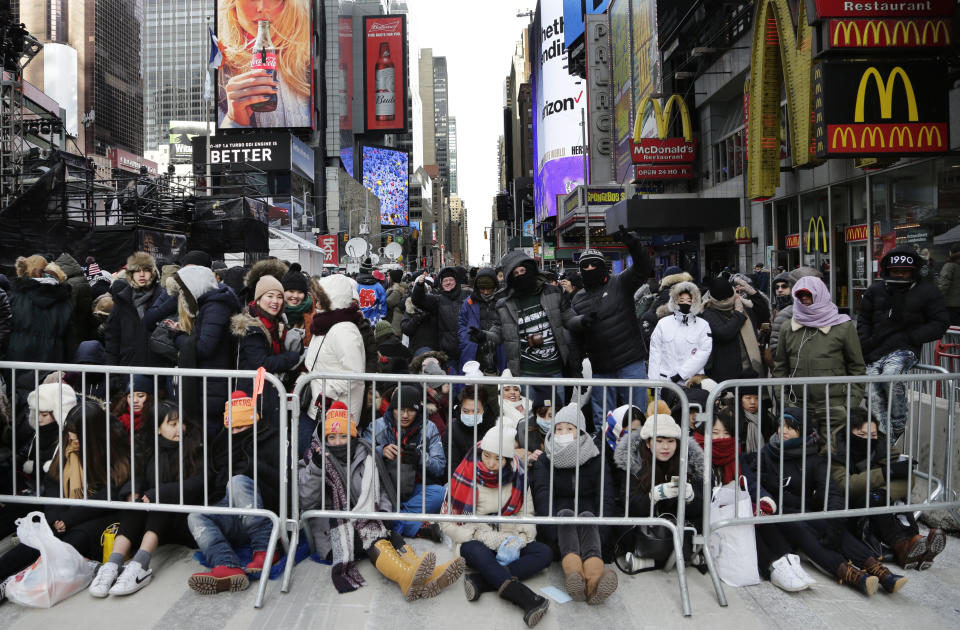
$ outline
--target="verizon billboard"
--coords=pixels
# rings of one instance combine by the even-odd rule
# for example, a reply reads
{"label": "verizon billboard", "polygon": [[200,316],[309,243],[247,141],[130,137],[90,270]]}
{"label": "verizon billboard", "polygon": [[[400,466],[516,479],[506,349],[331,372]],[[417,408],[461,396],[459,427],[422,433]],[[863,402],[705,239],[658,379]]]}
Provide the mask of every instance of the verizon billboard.
{"label": "verizon billboard", "polygon": [[363,22],[364,50],[364,128],[366,132],[405,132],[407,128],[406,111],[406,80],[407,60],[405,15],[388,15],[384,16],[364,16]]}

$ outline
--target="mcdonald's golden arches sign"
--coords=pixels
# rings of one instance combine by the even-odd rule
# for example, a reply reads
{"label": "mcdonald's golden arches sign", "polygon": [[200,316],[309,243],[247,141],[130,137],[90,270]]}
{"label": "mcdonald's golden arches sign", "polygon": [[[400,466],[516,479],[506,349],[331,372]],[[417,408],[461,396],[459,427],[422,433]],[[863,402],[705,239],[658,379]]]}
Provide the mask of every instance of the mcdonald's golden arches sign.
{"label": "mcdonald's golden arches sign", "polygon": [[895,52],[918,49],[946,48],[952,45],[952,27],[949,19],[936,18],[934,19],[883,19],[827,20],[821,25],[820,36],[821,52],[831,51],[849,53],[855,50],[872,49],[885,52]]}
{"label": "mcdonald's golden arches sign", "polygon": [[948,151],[948,90],[942,65],[929,61],[903,60],[859,61],[824,61],[813,67],[815,134],[817,157],[900,156],[941,154]]}
{"label": "mcdonald's golden arches sign", "polygon": [[823,217],[817,216],[809,219],[806,237],[806,252],[811,253],[815,251],[825,254],[829,253],[829,249],[830,235]]}
{"label": "mcdonald's golden arches sign", "polygon": [[750,244],[752,240],[750,229],[748,226],[738,226],[735,232],[735,242],[739,245],[743,245]]}
{"label": "mcdonald's golden arches sign", "polygon": [[[673,164],[694,162],[696,155],[696,143],[693,137],[689,111],[686,103],[680,95],[675,94],[669,97],[663,106],[657,98],[644,97],[639,104],[636,114],[636,121],[633,138],[629,141],[634,164]],[[641,133],[644,114],[648,106],[652,108],[658,134],[658,138],[642,138]],[[674,106],[678,108],[682,125],[683,137],[668,137],[670,121]]]}

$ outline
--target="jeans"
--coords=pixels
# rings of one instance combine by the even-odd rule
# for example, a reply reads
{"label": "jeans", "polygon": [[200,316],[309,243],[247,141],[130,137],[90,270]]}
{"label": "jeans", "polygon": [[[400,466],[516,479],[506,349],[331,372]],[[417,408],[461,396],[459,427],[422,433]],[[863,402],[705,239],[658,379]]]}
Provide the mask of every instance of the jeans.
{"label": "jeans", "polygon": [[[561,558],[572,553],[577,555],[584,559],[595,557],[601,557],[601,543],[598,525],[560,525],[557,527],[558,543]],[[564,517],[575,516],[574,510],[564,509],[557,512],[557,516]],[[585,511],[580,513],[580,517],[594,517],[593,513]]]}
{"label": "jeans", "polygon": [[[879,426],[880,430],[887,433],[890,442],[896,441],[904,431],[909,410],[903,382],[892,383],[874,383],[870,388],[870,402],[874,416],[879,420]],[[897,350],[866,366],[866,374],[870,376],[877,375],[892,375],[903,374],[917,364],[917,356],[911,350]],[[888,419],[888,399],[890,407]]]}
{"label": "jeans", "polygon": [[[643,387],[602,387],[594,385],[591,390],[591,397],[595,432],[601,431],[605,425],[605,418],[604,407],[607,413],[614,410],[617,406],[618,397],[625,404],[629,404],[632,389],[632,403],[644,411],[647,405],[647,390]],[[647,361],[641,360],[622,367],[611,373],[605,373],[593,372],[593,379],[647,379]]]}
{"label": "jeans", "polygon": [[513,577],[521,580],[531,577],[549,566],[553,559],[553,553],[549,546],[537,541],[530,542],[521,549],[519,558],[506,567],[500,565],[496,559],[496,552],[491,550],[484,544],[478,541],[471,541],[461,545],[460,554],[465,560],[466,565],[477,570],[488,585],[495,590]]}
{"label": "jeans", "polygon": [[[197,544],[211,566],[224,566],[234,568],[241,568],[241,561],[231,545],[250,544],[254,552],[266,551],[271,537],[272,527],[271,520],[265,517],[191,513],[188,517],[188,527]],[[234,507],[252,508],[262,509],[263,505],[260,493],[255,487],[252,479],[243,475],[233,476],[228,484],[226,496],[217,503],[215,507],[228,507],[231,496]]]}
{"label": "jeans", "polygon": [[[446,493],[445,487],[438,485],[425,485],[425,492],[423,485],[417,483],[412,496],[401,504],[399,511],[403,513],[421,513],[425,494],[425,510],[427,514],[439,512]],[[393,521],[392,530],[404,536],[410,537],[415,536],[423,525],[422,521]]]}

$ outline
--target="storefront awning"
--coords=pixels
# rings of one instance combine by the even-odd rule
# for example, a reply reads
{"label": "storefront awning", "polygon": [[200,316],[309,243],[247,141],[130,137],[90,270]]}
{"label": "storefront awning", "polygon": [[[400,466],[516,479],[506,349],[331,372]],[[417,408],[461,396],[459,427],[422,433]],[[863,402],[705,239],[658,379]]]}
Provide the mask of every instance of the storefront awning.
{"label": "storefront awning", "polygon": [[626,199],[615,204],[606,211],[607,234],[614,234],[621,224],[631,230],[666,233],[697,232],[735,227],[740,224],[740,199],[736,198],[658,198]]}

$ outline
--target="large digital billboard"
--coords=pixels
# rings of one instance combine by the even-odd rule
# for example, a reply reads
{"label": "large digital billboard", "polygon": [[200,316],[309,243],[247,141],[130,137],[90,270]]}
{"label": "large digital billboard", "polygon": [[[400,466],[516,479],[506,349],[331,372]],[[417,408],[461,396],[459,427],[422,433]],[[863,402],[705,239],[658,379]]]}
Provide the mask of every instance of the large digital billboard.
{"label": "large digital billboard", "polygon": [[632,122],[633,101],[631,55],[631,32],[629,0],[614,0],[609,8],[610,24],[610,46],[612,57],[612,84],[614,115],[614,135],[616,159],[615,171],[618,183],[624,183],[631,173],[632,167],[629,140],[632,136]]}
{"label": "large digital billboard", "polygon": [[363,21],[364,47],[364,111],[366,132],[406,132],[406,72],[407,64],[405,15],[389,15],[385,16],[365,16]]}
{"label": "large digital billboard", "polygon": [[177,121],[171,120],[168,125],[169,143],[169,164],[191,164],[193,159],[193,148],[192,141],[194,137],[204,135],[205,123],[193,121]]}
{"label": "large digital billboard", "polygon": [[364,145],[362,149],[362,184],[377,196],[381,204],[381,225],[398,226],[407,226],[409,222],[408,199],[408,181],[409,157],[408,153],[386,148]]}
{"label": "large digital billboard", "polygon": [[[661,92],[661,73],[658,42],[656,1],[652,0],[631,0],[631,34],[634,53],[632,57],[633,72],[632,77],[633,103],[633,114],[644,116],[642,128],[644,137],[656,136],[656,124],[649,110],[641,113],[635,111],[645,97]],[[635,124],[635,117],[631,115],[631,125]]]}
{"label": "large digital billboard", "polygon": [[352,130],[353,124],[353,118],[352,114],[354,69],[353,56],[353,19],[349,16],[340,16],[338,24],[339,64],[339,83],[338,88],[340,129],[348,131]]}
{"label": "large digital billboard", "polygon": [[266,0],[262,2],[250,2],[246,0],[217,0],[217,36],[225,59],[218,72],[217,107],[217,128],[314,128],[313,107],[312,25],[311,4],[309,0]]}
{"label": "large digital billboard", "polygon": [[586,104],[586,83],[567,72],[567,53],[564,41],[563,0],[542,0],[539,8],[540,22],[531,39],[534,55],[534,100],[536,109],[534,136],[536,158],[535,173],[535,204],[537,221],[557,214],[556,197],[569,192],[584,182],[583,135],[581,117]]}

